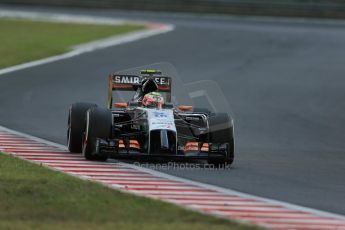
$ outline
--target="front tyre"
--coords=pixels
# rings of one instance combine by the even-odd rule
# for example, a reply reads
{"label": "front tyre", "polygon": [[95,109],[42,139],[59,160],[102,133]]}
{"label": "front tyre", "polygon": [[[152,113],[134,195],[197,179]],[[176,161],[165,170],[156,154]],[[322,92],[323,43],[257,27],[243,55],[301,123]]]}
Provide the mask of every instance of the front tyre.
{"label": "front tyre", "polygon": [[81,153],[82,151],[82,140],[85,126],[86,114],[87,110],[98,105],[90,103],[75,103],[70,106],[68,120],[67,138],[67,142],[68,150],[73,153]]}
{"label": "front tyre", "polygon": [[224,166],[228,166],[232,164],[234,160],[234,129],[232,120],[227,113],[219,113],[217,114],[211,115],[209,118],[210,140],[211,143],[217,143],[219,144],[228,143],[226,152],[227,152],[226,156],[220,158],[218,157],[214,157],[210,156],[208,162],[209,164],[213,164],[217,167]]}
{"label": "front tyre", "polygon": [[106,161],[109,155],[100,153],[97,148],[96,144],[97,138],[103,139],[107,139],[111,137],[112,121],[112,113],[107,109],[95,107],[90,109],[87,113],[86,118],[86,125],[83,143],[83,156],[88,160]]}

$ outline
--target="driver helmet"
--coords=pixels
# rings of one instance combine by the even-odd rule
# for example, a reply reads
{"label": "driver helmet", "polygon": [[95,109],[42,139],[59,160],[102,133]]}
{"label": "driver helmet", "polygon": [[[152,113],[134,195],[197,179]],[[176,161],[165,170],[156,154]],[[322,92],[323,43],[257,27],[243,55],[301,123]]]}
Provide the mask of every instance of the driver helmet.
{"label": "driver helmet", "polygon": [[151,107],[155,108],[162,109],[162,107],[164,103],[164,98],[160,93],[156,92],[151,92],[147,94],[146,94],[143,99],[142,102],[143,105],[147,107]]}
{"label": "driver helmet", "polygon": [[143,94],[148,94],[148,93],[156,91],[158,88],[158,86],[154,79],[148,78],[150,79],[144,79],[142,82],[142,90]]}

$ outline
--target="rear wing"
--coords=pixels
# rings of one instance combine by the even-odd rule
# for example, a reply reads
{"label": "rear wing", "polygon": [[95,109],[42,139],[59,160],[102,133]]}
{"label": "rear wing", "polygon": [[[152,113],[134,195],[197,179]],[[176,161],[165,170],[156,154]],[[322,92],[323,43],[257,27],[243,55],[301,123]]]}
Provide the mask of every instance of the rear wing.
{"label": "rear wing", "polygon": [[165,92],[166,94],[166,100],[169,104],[171,101],[171,91],[172,81],[171,77],[163,76],[145,76],[129,75],[115,74],[111,74],[109,75],[108,86],[108,108],[110,109],[112,108],[113,98],[113,91],[136,91],[136,90],[140,85],[141,87],[141,82],[145,79],[149,78],[154,79],[158,86],[158,92]]}

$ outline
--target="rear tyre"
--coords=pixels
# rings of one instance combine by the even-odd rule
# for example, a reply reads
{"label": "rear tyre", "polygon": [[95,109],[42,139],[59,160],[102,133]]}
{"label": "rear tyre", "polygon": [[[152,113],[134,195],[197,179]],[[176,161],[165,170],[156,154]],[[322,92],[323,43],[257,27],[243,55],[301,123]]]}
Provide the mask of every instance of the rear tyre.
{"label": "rear tyre", "polygon": [[67,142],[68,150],[73,153],[81,153],[82,151],[82,141],[85,125],[86,118],[86,114],[87,110],[98,105],[90,103],[75,103],[73,104],[72,104],[69,110],[68,122],[67,137]]}
{"label": "rear tyre", "polygon": [[84,137],[83,144],[83,155],[87,160],[106,161],[109,155],[105,154],[99,153],[97,149],[96,142],[97,138],[103,139],[107,139],[111,137],[112,121],[112,113],[107,109],[95,107],[88,110],[86,117],[86,126],[85,130],[86,130]]}
{"label": "rear tyre", "polygon": [[215,165],[217,167],[224,166],[228,166],[232,164],[234,160],[234,130],[232,120],[227,113],[220,113],[209,117],[210,137],[210,142],[213,143],[217,143],[221,144],[224,143],[228,143],[227,148],[227,155],[224,157],[214,157],[214,159],[211,155],[207,163]]}

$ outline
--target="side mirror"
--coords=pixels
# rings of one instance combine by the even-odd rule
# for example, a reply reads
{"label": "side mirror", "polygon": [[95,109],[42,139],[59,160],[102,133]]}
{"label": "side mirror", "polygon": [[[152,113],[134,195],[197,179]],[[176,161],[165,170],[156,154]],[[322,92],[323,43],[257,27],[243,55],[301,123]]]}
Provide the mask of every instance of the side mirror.
{"label": "side mirror", "polygon": [[178,109],[185,112],[192,112],[193,110],[193,106],[184,105],[180,105],[179,107],[178,105]]}
{"label": "side mirror", "polygon": [[115,103],[114,102],[113,107],[118,108],[127,108],[128,107],[127,103]]}

